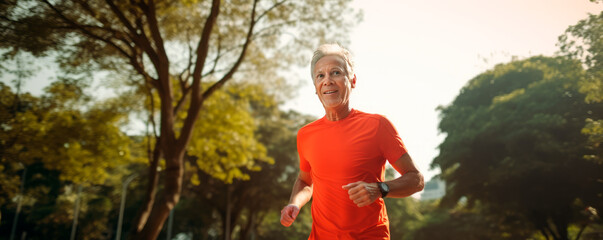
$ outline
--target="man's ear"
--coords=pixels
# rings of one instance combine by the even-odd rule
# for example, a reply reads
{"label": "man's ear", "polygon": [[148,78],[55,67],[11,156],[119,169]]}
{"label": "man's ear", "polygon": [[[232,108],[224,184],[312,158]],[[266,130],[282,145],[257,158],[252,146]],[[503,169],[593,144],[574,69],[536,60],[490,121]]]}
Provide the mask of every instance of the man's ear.
{"label": "man's ear", "polygon": [[353,75],[353,79],[349,80],[351,81],[351,88],[355,88],[357,78],[355,74]]}

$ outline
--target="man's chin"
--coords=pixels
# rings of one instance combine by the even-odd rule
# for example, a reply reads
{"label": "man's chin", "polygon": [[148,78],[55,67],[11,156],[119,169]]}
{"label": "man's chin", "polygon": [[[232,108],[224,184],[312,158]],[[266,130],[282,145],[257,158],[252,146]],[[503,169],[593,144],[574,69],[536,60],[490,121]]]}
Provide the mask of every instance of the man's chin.
{"label": "man's chin", "polygon": [[340,101],[329,101],[325,102],[322,102],[323,107],[327,110],[328,109],[335,109],[339,108],[343,106],[343,103]]}

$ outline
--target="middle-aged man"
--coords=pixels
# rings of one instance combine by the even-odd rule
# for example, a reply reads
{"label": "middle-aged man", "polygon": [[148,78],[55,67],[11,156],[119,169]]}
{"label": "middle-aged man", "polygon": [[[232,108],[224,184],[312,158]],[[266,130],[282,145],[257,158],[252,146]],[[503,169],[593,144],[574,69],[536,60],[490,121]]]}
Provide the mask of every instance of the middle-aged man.
{"label": "middle-aged man", "polygon": [[[293,187],[289,203],[281,212],[281,224],[288,227],[293,223],[302,207],[313,197],[311,209],[313,221],[309,239],[390,239],[388,218],[383,198],[387,197],[400,198],[407,197],[423,189],[424,183],[423,178],[413,162],[393,125],[383,116],[376,114],[369,114],[351,108],[349,103],[350,95],[357,81],[349,51],[337,44],[323,44],[315,51],[311,64],[311,73],[317,95],[325,110],[325,116],[301,128],[298,133],[297,144],[300,160],[300,173]],[[391,181],[384,182],[384,176],[386,159],[402,175]]]}

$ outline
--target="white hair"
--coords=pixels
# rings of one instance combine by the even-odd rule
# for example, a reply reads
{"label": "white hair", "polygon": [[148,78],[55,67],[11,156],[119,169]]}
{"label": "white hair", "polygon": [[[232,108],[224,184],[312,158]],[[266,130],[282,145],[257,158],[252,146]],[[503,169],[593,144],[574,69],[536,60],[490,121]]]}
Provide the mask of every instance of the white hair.
{"label": "white hair", "polygon": [[346,49],[337,43],[329,43],[320,45],[314,53],[311,63],[311,76],[314,81],[314,72],[316,63],[323,57],[331,55],[340,57],[346,64],[345,69],[348,76],[351,79],[354,73],[354,62],[353,64],[351,53]]}

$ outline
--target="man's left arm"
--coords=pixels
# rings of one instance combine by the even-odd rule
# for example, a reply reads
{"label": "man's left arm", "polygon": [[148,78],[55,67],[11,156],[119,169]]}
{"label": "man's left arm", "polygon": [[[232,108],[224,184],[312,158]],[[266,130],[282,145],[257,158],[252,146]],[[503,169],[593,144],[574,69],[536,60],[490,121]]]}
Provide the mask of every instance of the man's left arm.
{"label": "man's left arm", "polygon": [[424,182],[423,175],[419,172],[411,158],[409,154],[405,153],[404,155],[400,157],[397,161],[392,164],[395,170],[399,172],[401,176],[391,181],[384,182],[389,186],[390,190],[388,197],[399,198],[407,197],[424,189]]}
{"label": "man's left arm", "polygon": [[[385,182],[388,186],[390,191],[387,197],[400,198],[411,196],[413,194],[422,190],[424,186],[424,181],[423,176],[416,167],[409,154],[407,152],[391,165],[402,175],[401,176],[393,180]],[[343,186],[344,189],[348,190],[349,197],[359,207],[363,207],[369,205],[381,197],[381,192],[377,183],[367,183],[362,181],[351,183]]]}

